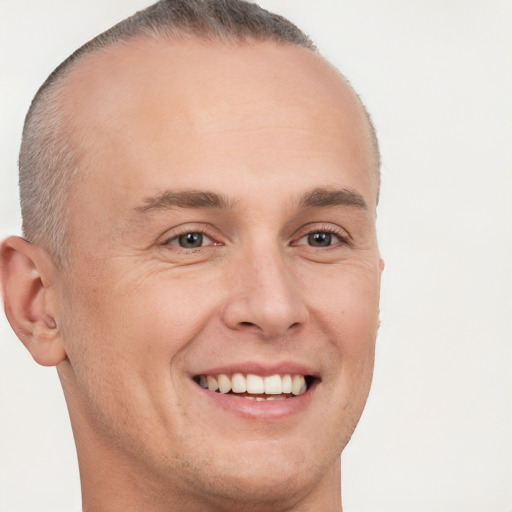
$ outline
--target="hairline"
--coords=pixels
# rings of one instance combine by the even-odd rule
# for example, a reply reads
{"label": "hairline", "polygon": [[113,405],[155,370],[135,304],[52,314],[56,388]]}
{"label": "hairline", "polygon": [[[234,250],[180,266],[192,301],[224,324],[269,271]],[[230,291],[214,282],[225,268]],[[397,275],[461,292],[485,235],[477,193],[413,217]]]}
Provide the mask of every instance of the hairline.
{"label": "hairline", "polygon": [[[252,34],[216,33],[212,30],[201,32],[180,27],[163,27],[159,30],[146,31],[142,29],[111,39],[105,36],[124,20],[78,48],[53,71],[37,91],[26,117],[24,131],[31,127],[34,116],[39,123],[47,121],[50,115],[55,132],[52,141],[59,143],[60,149],[59,153],[66,165],[67,171],[62,175],[64,186],[53,187],[57,194],[53,198],[53,214],[45,212],[49,217],[50,229],[36,231],[30,238],[24,215],[23,224],[23,233],[28,240],[44,247],[51,255],[57,264],[63,264],[68,260],[70,251],[69,225],[66,219],[66,212],[70,205],[69,198],[70,187],[76,185],[78,177],[83,178],[86,174],[86,169],[80,168],[79,144],[77,140],[78,134],[71,126],[70,117],[73,113],[65,109],[63,99],[73,74],[86,60],[93,58],[102,51],[108,51],[117,46],[145,40],[164,41],[178,41],[190,38],[206,42],[218,42],[230,45],[255,45],[259,43],[270,43],[285,47],[298,46],[310,51],[330,65],[346,83],[354,94],[364,115],[371,140],[374,164],[372,171],[376,180],[377,203],[378,203],[380,184],[380,154],[375,129],[369,113],[360,97],[343,74],[331,63],[319,53],[315,45],[305,35],[309,45],[277,38],[276,36],[265,37],[260,34]],[[22,197],[22,205],[28,199]],[[21,164],[20,166],[20,187],[21,185]]]}

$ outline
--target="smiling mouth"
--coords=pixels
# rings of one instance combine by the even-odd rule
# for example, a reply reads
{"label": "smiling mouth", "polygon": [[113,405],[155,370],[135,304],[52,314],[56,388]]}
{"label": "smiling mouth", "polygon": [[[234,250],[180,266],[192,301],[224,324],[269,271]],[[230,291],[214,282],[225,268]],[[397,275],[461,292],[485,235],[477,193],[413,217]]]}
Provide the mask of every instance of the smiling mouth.
{"label": "smiling mouth", "polygon": [[311,375],[291,374],[277,374],[269,376],[261,376],[254,374],[235,373],[231,375],[224,374],[214,375],[198,375],[194,377],[194,381],[203,388],[218,393],[236,395],[251,400],[260,401],[283,400],[292,398],[304,394],[313,384],[317,379]]}

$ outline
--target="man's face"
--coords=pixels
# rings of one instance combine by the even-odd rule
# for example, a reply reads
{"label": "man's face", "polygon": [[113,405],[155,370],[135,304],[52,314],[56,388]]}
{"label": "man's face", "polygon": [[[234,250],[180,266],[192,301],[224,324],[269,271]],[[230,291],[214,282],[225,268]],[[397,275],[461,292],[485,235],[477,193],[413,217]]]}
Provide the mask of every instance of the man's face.
{"label": "man's face", "polygon": [[[358,103],[339,75],[326,63],[307,50],[267,43],[233,46],[188,40],[174,43],[134,42],[88,58],[74,73],[68,85],[64,107],[75,113],[69,120],[79,152],[82,175],[71,190],[69,218],[71,262],[61,273],[57,286],[60,308],[57,320],[68,356],[59,369],[70,407],[82,465],[94,465],[99,458],[141,486],[172,487],[192,496],[261,498],[263,492],[269,499],[309,492],[336,471],[340,453],[359,419],[370,387],[378,318],[380,263],[375,231],[376,182],[369,133]],[[261,379],[269,385],[285,386],[279,400],[263,400]],[[250,392],[223,393],[202,387],[217,380],[240,391],[246,381]],[[294,394],[289,392],[289,375],[295,382]]]}

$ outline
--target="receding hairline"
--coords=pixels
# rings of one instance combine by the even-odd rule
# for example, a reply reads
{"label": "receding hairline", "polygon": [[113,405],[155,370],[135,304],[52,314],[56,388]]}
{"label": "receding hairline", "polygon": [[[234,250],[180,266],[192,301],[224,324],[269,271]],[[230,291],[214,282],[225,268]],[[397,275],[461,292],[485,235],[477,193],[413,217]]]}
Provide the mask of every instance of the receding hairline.
{"label": "receding hairline", "polygon": [[[66,91],[75,70],[87,61],[103,51],[110,51],[117,45],[127,45],[138,40],[151,39],[155,41],[177,41],[189,38],[207,43],[214,41],[236,46],[257,44],[261,42],[273,43],[279,46],[301,47],[316,55],[336,70],[357,98],[367,122],[375,165],[370,171],[376,182],[377,200],[380,183],[380,156],[374,127],[366,108],[349,82],[329,61],[322,56],[307,35],[286,19],[262,9],[255,4],[230,0],[211,2],[200,0],[176,0],[159,2],[120,22],[81,46],[55,69],[40,87],[33,100],[25,121],[22,149],[20,153],[20,190],[22,181],[26,182],[22,196],[23,230],[27,238],[46,247],[59,260],[63,261],[59,254],[67,251],[65,241],[66,237],[65,212],[68,207],[68,191],[86,171],[77,164],[80,159],[80,146],[76,142],[82,135],[71,120],[80,113],[70,105],[64,109]],[[49,186],[56,192],[53,207],[43,207],[46,197],[31,199],[31,194],[39,188],[38,181],[31,184],[30,167],[35,165],[38,155],[49,158],[53,164],[59,172],[53,183],[62,180],[62,185]],[[224,8],[230,10],[230,16],[225,21],[218,13]],[[53,135],[43,128],[42,134],[35,132],[45,126],[52,126]],[[49,139],[49,147],[40,147],[41,140]],[[29,149],[27,155],[22,156],[24,143]],[[239,14],[247,23],[238,24]],[[174,19],[177,10],[182,9],[181,16]],[[45,122],[50,117],[53,124]],[[22,177],[22,161],[24,169]]]}
{"label": "receding hairline", "polygon": [[[276,40],[259,38],[246,37],[240,40],[234,39],[227,40],[206,34],[206,36],[189,32],[185,32],[172,37],[163,37],[139,33],[120,40],[113,41],[108,45],[96,48],[84,54],[67,68],[53,85],[55,100],[63,106],[63,99],[67,94],[66,89],[70,87],[76,72],[80,73],[82,66],[89,64],[94,65],[94,61],[104,53],[110,53],[120,49],[153,44],[157,47],[162,43],[177,44],[191,42],[203,43],[206,48],[214,50],[214,45],[236,48],[241,47],[252,47],[260,45],[273,45],[284,49],[288,48],[294,50],[303,51],[326,66],[336,76],[340,79],[340,88],[345,88],[358,106],[368,132],[374,163],[374,170],[377,180],[377,202],[380,183],[380,152],[375,128],[371,117],[361,98],[345,75],[331,62],[316,50],[300,45]],[[77,113],[75,109],[63,109],[63,116],[65,120],[66,113],[71,116]]]}
{"label": "receding hairline", "polygon": [[[270,14],[285,25],[293,27],[295,31],[288,28],[279,34],[268,31],[260,34],[255,33],[258,29],[241,26],[237,27],[232,24],[229,28],[203,21],[195,20],[195,24],[184,21],[185,15],[179,16],[179,10],[168,11],[161,11],[165,16],[163,20],[155,21],[155,13],[160,14],[158,10],[160,1],[122,20],[82,45],[72,53],[54,69],[41,86],[34,97],[27,116],[28,121],[33,106],[36,105],[47,89],[59,88],[62,83],[85,58],[103,50],[113,47],[116,43],[123,44],[139,39],[170,40],[178,40],[188,38],[193,38],[204,41],[220,41],[235,44],[263,41],[272,41],[278,44],[300,46],[320,55],[316,46],[310,38],[290,21],[282,16],[268,11],[252,3],[241,0],[246,8],[253,8]],[[215,2],[203,2],[199,0],[192,0],[188,2],[175,2],[184,10],[193,10],[195,4],[203,3],[214,12],[218,7]],[[136,25],[130,26],[129,22],[139,16],[143,19]],[[231,5],[236,5],[236,2],[217,2],[217,4]]]}
{"label": "receding hairline", "polygon": [[[203,41],[221,41],[227,44],[237,44],[271,40],[277,44],[287,44],[306,47],[313,52],[317,51],[311,40],[297,28],[294,29],[297,41],[282,41],[279,34],[273,34],[269,37],[262,36],[254,37],[247,33],[238,33],[231,27],[225,27],[216,32],[208,27],[190,29],[179,25],[168,27],[164,23],[156,29],[135,25],[125,32],[122,26],[141,13],[153,8],[155,4],[122,21],[87,42],[76,50],[55,68],[40,87],[33,98],[25,119],[19,160],[20,176],[20,195],[22,206],[23,234],[27,240],[40,244],[50,252],[57,263],[62,263],[66,258],[67,249],[64,241],[66,237],[65,220],[58,221],[57,217],[65,218],[67,190],[83,169],[79,173],[76,165],[78,149],[72,138],[81,136],[74,132],[69,122],[70,116],[76,115],[75,111],[64,108],[64,100],[67,87],[74,72],[87,60],[104,51],[109,51],[117,44],[128,44],[136,40],[151,39],[157,41],[190,38]],[[63,186],[51,186],[53,194],[52,207],[45,208],[46,198],[41,200],[37,191],[39,186],[32,176],[31,169],[38,166],[35,162],[40,155],[53,161],[60,171],[65,166],[68,170],[61,175]],[[48,139],[50,143],[41,148],[41,140]],[[56,183],[52,178],[43,176],[44,181]],[[271,13],[274,18],[280,18],[292,26],[291,22]],[[202,0],[191,0],[195,5]],[[50,133],[44,126],[51,126]],[[187,2],[175,2],[183,5]]]}
{"label": "receding hairline", "polygon": [[[373,207],[378,203],[380,182],[378,152],[372,141],[373,127],[367,116],[367,112],[359,96],[344,75],[329,61],[317,52],[312,52],[306,48],[289,44],[277,44],[273,41],[260,40],[226,41],[201,37],[194,35],[186,34],[181,37],[173,39],[165,38],[163,43],[171,48],[192,42],[202,44],[206,49],[214,52],[225,45],[234,49],[244,46],[252,48],[261,45],[275,45],[285,51],[289,50],[306,52],[316,61],[321,63],[322,68],[327,70],[335,80],[339,80],[339,87],[344,89],[347,100],[352,104],[352,109],[357,107],[360,126],[364,126],[365,144],[374,166],[367,168],[373,184],[375,192]],[[72,98],[72,90],[65,91],[74,81],[75,72],[80,73],[84,67],[95,66],[96,59],[106,52],[115,56],[117,49],[130,52],[134,46],[140,45],[139,49],[145,50],[147,45],[158,48],[160,40],[141,34],[122,41],[117,41],[105,47],[97,49],[83,56],[80,60],[75,62],[73,66],[59,84],[60,91],[59,95],[61,104],[69,92]],[[89,173],[88,169],[93,169],[95,165],[89,166],[91,154],[87,149],[88,145],[82,146],[80,134],[80,114],[69,107],[73,105],[72,99],[62,111],[64,125],[69,126],[66,135],[70,141],[78,140],[77,144],[72,144],[74,153],[78,164],[78,172],[73,178],[73,186],[80,187],[80,181],[87,178]],[[342,199],[345,204],[350,203],[352,207],[368,209],[372,202],[370,197],[366,203],[363,199],[356,199],[355,195],[348,197],[346,190]],[[318,192],[308,201],[312,204],[316,201],[323,204],[326,200]],[[76,116],[75,121],[68,122],[65,112],[72,116]],[[333,204],[341,201],[338,197],[333,199],[332,194],[329,199]]]}
{"label": "receding hairline", "polygon": [[[374,180],[376,187],[376,203],[378,203],[380,183],[380,157],[377,139],[373,123],[367,110],[360,97],[344,74],[326,58],[316,51],[311,50],[302,46],[258,38],[246,38],[240,41],[234,40],[226,41],[222,39],[199,36],[195,34],[186,33],[174,38],[166,37],[162,39],[151,37],[145,34],[138,34],[121,41],[116,41],[107,46],[95,50],[83,56],[66,75],[65,79],[60,83],[61,95],[64,96],[66,89],[76,72],[80,73],[84,65],[94,68],[96,59],[106,53],[110,54],[107,58],[114,56],[114,63],[116,58],[123,59],[123,54],[115,56],[116,50],[132,52],[135,47],[145,53],[147,47],[153,46],[157,51],[163,46],[179,48],[191,42],[201,44],[206,50],[215,52],[219,48],[226,47],[236,49],[241,47],[256,48],[261,45],[274,47],[301,53],[311,58],[314,66],[316,62],[334,78],[334,87],[343,92],[346,101],[350,103],[358,112],[367,137],[368,151],[372,158],[372,167],[368,169]],[[71,115],[76,115],[77,111],[67,108]],[[68,133],[72,134],[74,129],[70,129]],[[305,66],[312,65],[306,62]]]}

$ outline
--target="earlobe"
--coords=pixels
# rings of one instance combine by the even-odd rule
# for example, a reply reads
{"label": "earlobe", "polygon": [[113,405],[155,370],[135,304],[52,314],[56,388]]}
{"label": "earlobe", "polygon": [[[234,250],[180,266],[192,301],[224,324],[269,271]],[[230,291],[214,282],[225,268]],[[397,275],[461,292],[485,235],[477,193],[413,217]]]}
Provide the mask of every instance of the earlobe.
{"label": "earlobe", "polygon": [[2,286],[5,312],[10,324],[17,335],[29,351],[36,362],[44,366],[54,366],[61,362],[66,356],[63,343],[60,337],[56,316],[51,277],[54,269],[50,259],[44,250],[18,237],[10,237],[3,242],[0,248],[0,253]]}

